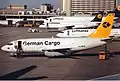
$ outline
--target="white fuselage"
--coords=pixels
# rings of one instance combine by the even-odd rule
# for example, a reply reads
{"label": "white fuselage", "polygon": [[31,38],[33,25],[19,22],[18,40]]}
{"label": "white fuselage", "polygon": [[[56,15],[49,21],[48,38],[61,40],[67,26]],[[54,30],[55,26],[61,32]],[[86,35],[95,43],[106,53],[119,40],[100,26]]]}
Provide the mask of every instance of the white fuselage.
{"label": "white fuselage", "polygon": [[[74,28],[80,28],[93,27],[99,25],[96,23],[101,23],[99,22],[90,22],[96,17],[92,16],[87,16],[89,17],[51,17],[46,19],[48,20],[45,20],[43,24],[38,27],[43,28],[48,28],[46,27],[51,28],[61,28],[70,26],[74,26]],[[103,17],[102,20],[104,19]],[[48,23],[48,27],[47,25]]]}
{"label": "white fuselage", "polygon": [[[74,28],[84,28],[91,27],[98,26],[98,24],[96,24],[101,22],[67,22],[59,23],[55,23],[51,22],[50,24],[49,22],[47,27],[47,23],[44,23],[38,27],[43,28],[48,28],[46,27],[51,28],[63,28],[71,26]],[[86,23],[87,23],[87,24],[86,25]]]}
{"label": "white fuselage", "polygon": [[[70,30],[65,30],[61,32],[63,33],[59,33],[55,36],[60,37],[85,37],[89,35],[97,29],[68,29]],[[115,37],[120,36],[120,29],[112,29],[110,36],[117,36]]]}
{"label": "white fuselage", "polygon": [[[48,18],[43,22],[47,23],[51,23],[51,22],[55,23],[59,23],[70,22],[81,22],[79,23],[84,22],[82,23],[87,22],[93,21],[92,20],[96,17],[94,16],[86,16],[82,15],[84,16],[73,16],[71,17],[65,16],[51,17]],[[104,18],[106,17],[102,17],[102,20],[106,19]],[[119,18],[117,17],[113,18],[115,19]]]}
{"label": "white fuselage", "polygon": [[22,39],[10,42],[11,43],[13,44],[11,45],[9,45],[9,44],[2,47],[1,49],[5,51],[12,52],[16,52],[17,49],[15,47],[16,45],[18,48],[18,41],[21,41],[21,46],[23,51],[26,52],[41,52],[51,50],[58,50],[62,49],[60,50],[69,49],[75,51],[79,50],[83,50],[91,48],[105,44],[106,42],[99,40],[101,39],[91,38],[33,38],[31,39]]}
{"label": "white fuselage", "polygon": [[47,18],[46,22],[45,20],[46,23],[55,22],[62,22],[60,23],[69,22],[86,22],[91,21],[96,17],[94,16],[79,16],[75,17],[74,15],[74,17],[70,17],[64,16],[63,17],[61,16],[59,17],[53,17]]}
{"label": "white fuselage", "polygon": [[[43,24],[38,27],[43,28],[48,28],[46,27],[51,28],[64,28],[70,26],[75,26],[72,28],[85,28],[97,26],[99,25],[97,24],[101,22],[95,22],[97,21],[91,22],[95,17],[96,16],[91,16],[85,17],[79,16],[81,17],[51,17],[46,19],[48,20],[45,20]],[[106,18],[104,17],[101,19],[103,20]],[[117,19],[117,17],[113,18],[116,19]],[[47,25],[48,23],[48,27]]]}

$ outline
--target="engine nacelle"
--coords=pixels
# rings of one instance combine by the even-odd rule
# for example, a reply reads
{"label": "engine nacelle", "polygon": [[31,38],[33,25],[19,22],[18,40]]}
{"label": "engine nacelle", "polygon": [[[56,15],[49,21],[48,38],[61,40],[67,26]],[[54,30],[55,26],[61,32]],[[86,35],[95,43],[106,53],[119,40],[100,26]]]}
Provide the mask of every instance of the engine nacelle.
{"label": "engine nacelle", "polygon": [[46,51],[44,52],[45,56],[51,57],[60,56],[64,56],[64,54],[57,52],[50,52]]}

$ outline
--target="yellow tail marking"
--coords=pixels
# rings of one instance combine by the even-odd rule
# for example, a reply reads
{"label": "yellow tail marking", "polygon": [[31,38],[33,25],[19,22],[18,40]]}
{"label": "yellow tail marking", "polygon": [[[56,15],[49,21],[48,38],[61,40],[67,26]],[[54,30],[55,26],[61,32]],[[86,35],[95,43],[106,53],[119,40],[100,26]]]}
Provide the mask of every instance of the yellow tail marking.
{"label": "yellow tail marking", "polygon": [[109,13],[111,14],[108,14],[104,21],[99,25],[95,32],[94,32],[87,37],[96,38],[106,38],[110,36],[108,35],[110,35],[113,24],[113,22],[115,14],[113,13]]}

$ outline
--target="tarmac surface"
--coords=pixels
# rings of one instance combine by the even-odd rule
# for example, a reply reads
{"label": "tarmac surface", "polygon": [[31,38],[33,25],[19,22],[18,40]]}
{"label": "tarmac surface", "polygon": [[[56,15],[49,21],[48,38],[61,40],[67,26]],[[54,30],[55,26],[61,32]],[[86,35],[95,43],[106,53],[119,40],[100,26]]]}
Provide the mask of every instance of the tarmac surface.
{"label": "tarmac surface", "polygon": [[[10,57],[9,54],[10,53],[5,52],[0,49],[0,80],[92,80],[95,78],[97,78],[111,75],[118,74],[120,73],[120,42],[118,41],[108,45],[110,51],[115,53],[114,57],[110,57],[110,59],[106,60],[100,60],[98,59],[98,55],[99,51],[103,49],[103,47],[99,47],[78,53],[70,58],[50,58],[42,56],[29,56],[22,58],[17,59],[19,58]],[[40,30],[44,32],[36,33],[28,33],[28,28],[19,28],[11,27],[13,28],[8,27],[5,28],[0,28],[0,48],[4,45],[13,40],[24,38],[38,38],[51,37],[56,35],[58,33],[56,32],[47,32],[43,29]]]}

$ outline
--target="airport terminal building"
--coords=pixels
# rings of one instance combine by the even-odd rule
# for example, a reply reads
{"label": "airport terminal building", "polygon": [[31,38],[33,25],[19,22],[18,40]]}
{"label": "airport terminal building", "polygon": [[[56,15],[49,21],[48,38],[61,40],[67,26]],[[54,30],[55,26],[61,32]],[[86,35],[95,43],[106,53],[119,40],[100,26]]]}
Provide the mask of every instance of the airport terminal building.
{"label": "airport terminal building", "polygon": [[116,0],[64,0],[62,1],[63,7],[63,11],[65,11],[66,12],[68,16],[78,13],[97,13],[99,11],[107,11],[105,12],[110,11],[112,11],[116,6]]}

